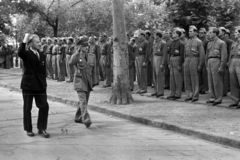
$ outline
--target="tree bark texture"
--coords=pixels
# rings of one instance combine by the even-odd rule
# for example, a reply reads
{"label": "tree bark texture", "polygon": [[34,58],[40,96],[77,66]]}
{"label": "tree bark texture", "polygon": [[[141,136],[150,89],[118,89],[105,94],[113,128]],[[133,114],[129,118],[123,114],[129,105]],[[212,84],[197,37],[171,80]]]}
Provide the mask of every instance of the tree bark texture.
{"label": "tree bark texture", "polygon": [[114,77],[112,95],[110,99],[110,103],[119,105],[124,104],[129,104],[133,102],[133,100],[130,89],[129,88],[129,58],[127,46],[126,27],[124,13],[124,0],[112,0],[113,14],[113,49],[114,53],[113,58],[113,70],[114,74],[113,79]]}

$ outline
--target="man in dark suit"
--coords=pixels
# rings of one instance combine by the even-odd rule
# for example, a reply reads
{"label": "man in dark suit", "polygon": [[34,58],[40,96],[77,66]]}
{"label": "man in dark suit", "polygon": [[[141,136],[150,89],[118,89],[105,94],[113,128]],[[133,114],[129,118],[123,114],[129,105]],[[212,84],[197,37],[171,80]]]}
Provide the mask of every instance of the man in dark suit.
{"label": "man in dark suit", "polygon": [[23,118],[24,124],[24,129],[27,133],[28,136],[33,137],[34,135],[32,128],[31,112],[32,108],[33,98],[35,98],[36,105],[39,109],[37,126],[39,134],[48,139],[49,135],[46,131],[47,126],[49,106],[47,101],[46,86],[47,88],[46,77],[45,56],[43,53],[39,52],[41,45],[38,35],[32,35],[26,34],[23,41],[20,46],[18,53],[19,57],[23,60],[25,69],[23,75],[21,83],[21,87],[23,96],[24,106],[23,104],[24,114]]}

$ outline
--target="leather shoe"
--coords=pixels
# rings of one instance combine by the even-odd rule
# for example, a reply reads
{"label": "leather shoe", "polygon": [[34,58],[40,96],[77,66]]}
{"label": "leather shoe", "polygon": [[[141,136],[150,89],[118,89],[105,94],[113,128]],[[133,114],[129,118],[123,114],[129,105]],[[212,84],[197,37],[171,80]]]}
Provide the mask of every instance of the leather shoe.
{"label": "leather shoe", "polygon": [[189,101],[192,100],[192,97],[189,97],[185,99],[185,101]]}
{"label": "leather shoe", "polygon": [[138,93],[140,94],[146,93],[148,92],[143,90]]}
{"label": "leather shoe", "polygon": [[102,86],[104,88],[111,87],[111,85],[106,85],[106,84]]}
{"label": "leather shoe", "polygon": [[87,127],[85,128],[89,128],[90,127],[92,123],[90,122],[86,122],[88,123],[84,123],[84,125]]}
{"label": "leather shoe", "polygon": [[214,101],[209,100],[205,102],[208,104],[211,103],[214,103]]}
{"label": "leather shoe", "polygon": [[216,106],[217,104],[221,104],[223,102],[213,102],[213,104],[211,105]]}
{"label": "leather shoe", "polygon": [[39,130],[38,133],[39,134],[43,136],[45,138],[49,138],[51,136],[45,131],[47,130]]}
{"label": "leather shoe", "polygon": [[168,96],[167,99],[174,99],[176,97],[174,96]]}
{"label": "leather shoe", "polygon": [[198,93],[202,94],[206,94],[205,91],[201,91]]}
{"label": "leather shoe", "polygon": [[156,96],[157,98],[160,97],[164,96],[164,94],[160,94]]}
{"label": "leather shoe", "polygon": [[150,95],[152,96],[157,96],[157,93],[153,93],[153,94]]}
{"label": "leather shoe", "polygon": [[198,101],[198,99],[192,99],[192,102]]}
{"label": "leather shoe", "polygon": [[230,109],[232,107],[237,107],[239,105],[235,103],[229,105]]}
{"label": "leather shoe", "polygon": [[176,96],[172,99],[175,100],[182,98],[180,97],[176,97]]}
{"label": "leather shoe", "polygon": [[29,137],[33,137],[34,135],[35,134],[31,131],[29,132],[27,132],[27,134]]}

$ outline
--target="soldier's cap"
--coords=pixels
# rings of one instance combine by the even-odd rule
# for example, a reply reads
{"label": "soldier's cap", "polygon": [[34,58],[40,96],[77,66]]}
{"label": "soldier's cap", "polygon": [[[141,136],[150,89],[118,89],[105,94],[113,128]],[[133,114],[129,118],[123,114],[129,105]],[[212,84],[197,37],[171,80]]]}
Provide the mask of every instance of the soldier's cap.
{"label": "soldier's cap", "polygon": [[192,25],[188,27],[190,28],[188,29],[192,29],[197,30],[197,27],[193,25]]}
{"label": "soldier's cap", "polygon": [[172,29],[174,30],[172,31],[177,31],[182,32],[182,29],[178,27],[176,27]]}
{"label": "soldier's cap", "polygon": [[143,30],[139,29],[140,30],[136,30],[134,33],[134,36],[132,37],[139,37],[141,35],[145,35],[145,32]]}
{"label": "soldier's cap", "polygon": [[219,27],[219,30],[224,30],[226,33],[226,28],[224,27]]}
{"label": "soldier's cap", "polygon": [[202,26],[199,30],[199,32],[203,32],[206,33],[207,32],[205,28],[203,27]]}
{"label": "soldier's cap", "polygon": [[77,45],[88,46],[88,37],[86,36],[81,36],[78,41],[77,44]]}

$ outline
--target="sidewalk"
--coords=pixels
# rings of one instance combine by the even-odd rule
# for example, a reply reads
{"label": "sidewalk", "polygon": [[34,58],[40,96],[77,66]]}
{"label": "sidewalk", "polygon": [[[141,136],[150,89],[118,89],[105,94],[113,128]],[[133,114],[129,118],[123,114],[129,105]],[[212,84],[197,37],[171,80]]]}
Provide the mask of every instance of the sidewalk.
{"label": "sidewalk", "polygon": [[[96,86],[91,94],[89,102],[89,109],[114,116],[145,124],[151,126],[162,128],[192,136],[219,143],[238,148],[240,148],[240,110],[227,108],[228,105],[232,102],[229,96],[224,97],[223,103],[217,107],[209,106],[204,103],[209,99],[209,95],[200,95],[200,100],[196,103],[184,102],[185,97],[184,92],[182,99],[174,101],[166,100],[165,97],[169,95],[169,91],[166,90],[164,98],[162,99],[150,97],[150,96],[153,91],[149,86],[148,93],[142,96],[137,94],[133,94],[134,104],[122,106],[112,105],[108,103],[111,93],[111,88],[106,88],[108,89],[101,88],[102,84],[100,86]],[[48,80],[48,94],[50,100],[57,101],[71,105],[77,106],[78,100],[76,92],[73,89],[72,84]],[[13,90],[20,91],[21,73],[21,69],[12,69],[8,70],[0,69],[0,86],[13,89]]]}

